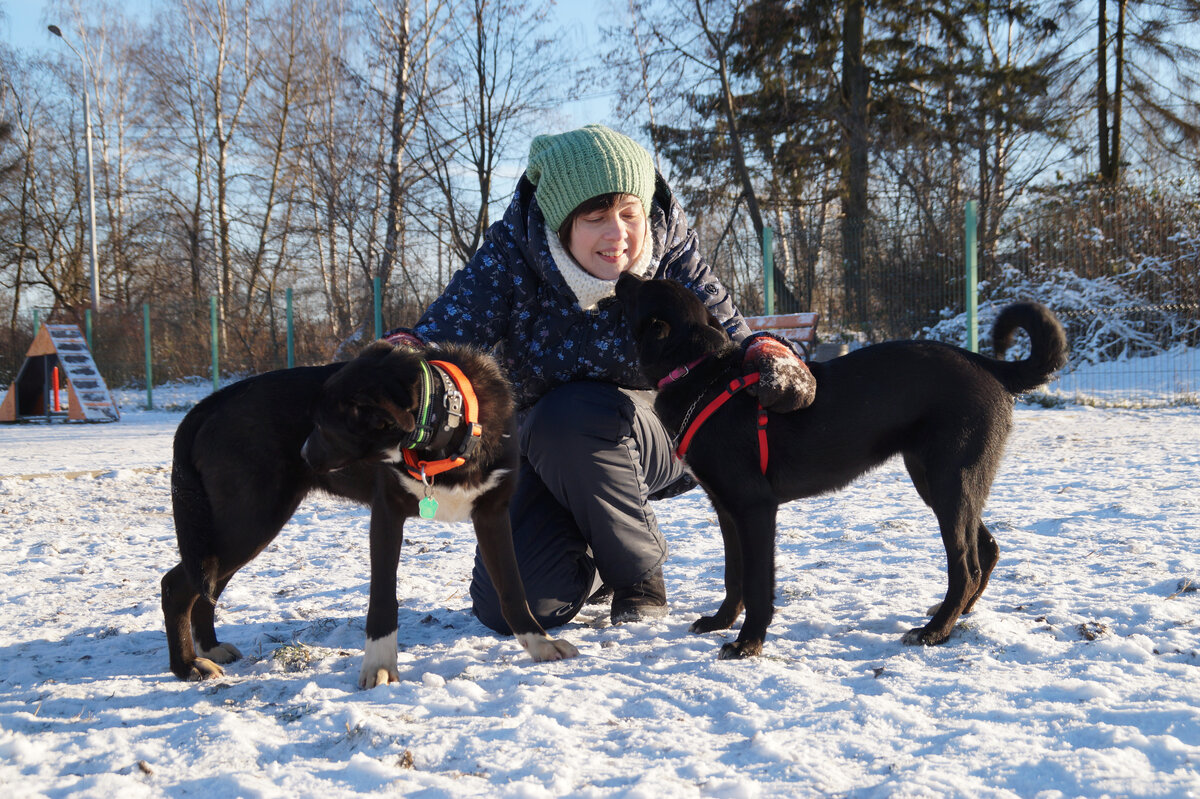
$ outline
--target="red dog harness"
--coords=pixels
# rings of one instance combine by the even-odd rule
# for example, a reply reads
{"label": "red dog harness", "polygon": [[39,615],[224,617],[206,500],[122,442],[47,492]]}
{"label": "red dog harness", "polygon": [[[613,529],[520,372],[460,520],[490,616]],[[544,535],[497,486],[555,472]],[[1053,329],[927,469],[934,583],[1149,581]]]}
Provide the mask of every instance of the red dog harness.
{"label": "red dog harness", "polygon": [[[736,393],[759,380],[759,373],[752,373],[734,379],[711,401],[705,406],[687,428],[675,452],[677,457],[682,461],[693,438],[703,423]],[[768,445],[766,433],[767,414],[761,405],[758,405],[757,426],[761,473],[766,474],[768,462]]]}

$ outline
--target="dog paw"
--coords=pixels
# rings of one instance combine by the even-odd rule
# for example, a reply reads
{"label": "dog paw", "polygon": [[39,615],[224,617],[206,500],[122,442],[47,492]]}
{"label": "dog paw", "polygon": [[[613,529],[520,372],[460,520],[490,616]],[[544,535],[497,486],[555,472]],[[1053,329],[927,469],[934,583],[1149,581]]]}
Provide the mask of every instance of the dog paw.
{"label": "dog paw", "polygon": [[221,666],[211,660],[201,657],[197,657],[193,662],[189,673],[187,677],[187,681],[200,681],[223,676],[225,672]]}
{"label": "dog paw", "polygon": [[198,650],[197,654],[203,658],[218,664],[226,664],[240,660],[243,656],[239,649],[230,643],[219,643],[212,650]]}
{"label": "dog paw", "polygon": [[362,689],[370,689],[393,682],[399,682],[399,676],[397,671],[382,667],[375,669],[368,669],[365,665],[359,676],[358,685]]}
{"label": "dog paw", "polygon": [[910,630],[902,636],[902,643],[909,645],[922,645],[931,646],[940,644],[947,640],[949,636],[948,632],[939,632],[926,627],[921,627]]}
{"label": "dog paw", "polygon": [[397,644],[395,630],[389,634],[377,639],[368,639],[365,646],[363,662],[358,681],[359,688],[368,689],[391,682],[400,682],[397,667]]}
{"label": "dog paw", "polygon": [[741,659],[758,656],[762,651],[762,641],[743,641],[739,640],[722,646],[719,655],[719,660]]}
{"label": "dog paw", "polygon": [[690,625],[689,631],[693,633],[705,633],[728,628],[732,622],[726,622],[715,615],[702,617],[698,619]]}
{"label": "dog paw", "polygon": [[548,662],[571,658],[578,656],[579,652],[573,645],[563,639],[553,639],[539,633],[523,633],[515,635],[518,641],[535,662]]}

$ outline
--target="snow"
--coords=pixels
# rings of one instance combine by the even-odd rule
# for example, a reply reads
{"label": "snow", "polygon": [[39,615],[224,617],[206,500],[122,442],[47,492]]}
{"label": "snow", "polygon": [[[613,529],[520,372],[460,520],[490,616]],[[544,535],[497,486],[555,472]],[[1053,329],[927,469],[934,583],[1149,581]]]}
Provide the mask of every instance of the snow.
{"label": "snow", "polygon": [[[1001,547],[1001,561],[979,606],[940,648],[904,647],[899,639],[945,591],[945,557],[931,517],[894,461],[838,494],[789,504],[778,515],[777,613],[761,658],[718,662],[716,652],[737,630],[694,636],[686,627],[721,599],[723,562],[715,517],[698,491],[654,506],[673,551],[665,570],[673,613],[660,621],[611,626],[604,606],[590,606],[560,633],[582,650],[579,659],[534,665],[512,639],[493,636],[469,614],[470,526],[411,521],[399,574],[399,683],[367,691],[356,689],[367,598],[367,512],[323,496],[307,500],[274,544],[230,583],[218,614],[218,632],[247,655],[216,682],[182,683],[168,672],[157,580],[177,561],[169,500],[170,445],[182,412],[136,410],[145,397],[124,393],[119,424],[0,426],[0,573],[4,573],[0,647],[0,783],[11,796],[189,796],[647,797],[888,796],[925,797],[1199,796],[1200,787],[1200,580],[1200,408],[1017,408],[1015,430],[985,516]],[[156,387],[155,405],[185,404]]]}
{"label": "snow", "polygon": [[1125,357],[1093,364],[1083,363],[1052,380],[1047,389],[1048,395],[1079,403],[1126,407],[1183,404],[1200,405],[1200,349],[1179,346],[1165,352],[1138,357]]}
{"label": "snow", "polygon": [[[1167,405],[1200,404],[1200,347],[1194,347],[1200,327],[1200,308],[1192,298],[1175,290],[1183,261],[1196,260],[1197,252],[1181,253],[1181,262],[1147,255],[1126,264],[1123,273],[1092,278],[1081,277],[1068,268],[1056,267],[1023,270],[1005,262],[995,280],[980,283],[979,329],[984,351],[989,353],[992,322],[1002,307],[1014,301],[1036,300],[1054,309],[1069,338],[1069,359],[1066,368],[1049,386],[1050,397],[1088,405],[1149,407]],[[967,340],[967,313],[946,307],[941,321],[917,334],[921,338],[931,338],[962,346]],[[1019,332],[1009,357],[1025,355],[1029,341]],[[1172,236],[1181,248],[1194,250],[1198,239],[1187,234]]]}

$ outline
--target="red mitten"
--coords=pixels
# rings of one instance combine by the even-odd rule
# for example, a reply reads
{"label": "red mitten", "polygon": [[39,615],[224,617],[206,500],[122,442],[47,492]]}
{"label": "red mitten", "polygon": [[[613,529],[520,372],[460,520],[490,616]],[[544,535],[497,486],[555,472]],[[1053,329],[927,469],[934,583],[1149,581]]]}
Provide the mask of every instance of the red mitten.
{"label": "red mitten", "polygon": [[402,328],[397,328],[387,332],[383,335],[383,339],[389,342],[395,347],[405,347],[418,350],[424,349],[425,344],[417,335],[406,329]]}
{"label": "red mitten", "polygon": [[743,374],[758,372],[760,376],[758,382],[747,389],[757,394],[760,404],[766,409],[774,412],[785,413],[804,408],[811,404],[815,398],[816,386],[815,379],[804,361],[786,344],[768,335],[757,335],[748,340],[743,361]]}

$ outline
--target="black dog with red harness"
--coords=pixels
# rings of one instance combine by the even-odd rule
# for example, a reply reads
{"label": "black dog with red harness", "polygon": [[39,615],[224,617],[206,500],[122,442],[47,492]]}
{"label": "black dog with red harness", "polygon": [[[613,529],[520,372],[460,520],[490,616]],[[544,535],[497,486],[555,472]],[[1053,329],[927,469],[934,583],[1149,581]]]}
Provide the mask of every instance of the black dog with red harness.
{"label": "black dog with red harness", "polygon": [[271,542],[309,492],[318,489],[370,506],[370,592],[366,625],[367,642],[358,684],[365,688],[398,680],[396,578],[405,520],[413,515],[447,521],[472,520],[485,568],[498,590],[504,619],[535,661],[557,660],[578,654],[570,643],[549,638],[530,612],[514,556],[508,511],[518,460],[510,389],[494,360],[472,349],[453,345],[419,350],[377,341],[351,362],[276,371],[249,378],[210,395],[186,415],[175,434],[172,497],[181,562],[161,580],[171,671],[182,679],[205,679],[223,674],[221,666],[242,656],[235,646],[218,641],[214,625],[215,603],[233,575]]}
{"label": "black dog with red harness", "polygon": [[1066,362],[1067,344],[1061,326],[1045,307],[1032,303],[1011,304],[1000,313],[993,328],[994,350],[1002,356],[1018,327],[1030,334],[1031,356],[1015,363],[997,360],[933,341],[890,342],[864,348],[834,360],[810,365],[817,387],[811,406],[788,414],[765,412],[745,389],[754,382],[741,376],[742,354],[688,288],[669,280],[641,280],[624,274],[616,284],[646,377],[661,384],[654,407],[667,428],[676,432],[679,452],[715,507],[725,547],[725,599],[716,613],[695,621],[692,632],[730,628],[745,608],[745,621],[736,641],[722,646],[722,659],[759,655],[773,613],[775,520],[780,503],[834,491],[895,455],[901,455],[919,495],[936,514],[949,565],[947,595],[927,624],[903,635],[904,643],[939,644],[948,638],[960,615],[972,610],[987,584],[1000,550],[980,518],[1012,425],[1013,396],[1041,385]]}

